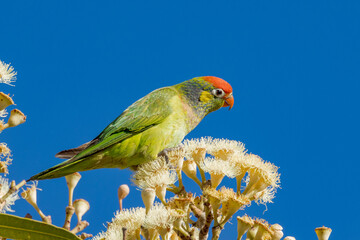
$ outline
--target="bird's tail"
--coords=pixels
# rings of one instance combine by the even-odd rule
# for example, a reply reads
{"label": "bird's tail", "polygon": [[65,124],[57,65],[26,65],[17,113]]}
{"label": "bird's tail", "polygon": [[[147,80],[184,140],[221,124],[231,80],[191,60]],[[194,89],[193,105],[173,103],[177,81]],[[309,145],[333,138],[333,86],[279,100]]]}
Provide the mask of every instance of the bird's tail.
{"label": "bird's tail", "polygon": [[57,165],[37,174],[33,176],[29,179],[26,181],[39,180],[50,179],[63,177],[73,173],[79,171],[80,168],[82,172],[83,171],[90,170],[89,166],[84,166],[86,163],[85,159],[80,159],[74,160],[70,159]]}
{"label": "bird's tail", "polygon": [[64,150],[56,154],[55,157],[63,159],[69,159],[75,156],[84,150],[96,141],[97,140],[93,140],[91,141],[86,143],[79,146],[75,148]]}

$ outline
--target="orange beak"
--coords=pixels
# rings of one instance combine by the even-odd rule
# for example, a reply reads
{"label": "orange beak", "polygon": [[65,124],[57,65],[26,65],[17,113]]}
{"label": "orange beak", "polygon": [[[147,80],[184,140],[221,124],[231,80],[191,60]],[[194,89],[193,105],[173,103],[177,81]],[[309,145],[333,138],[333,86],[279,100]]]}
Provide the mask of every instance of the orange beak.
{"label": "orange beak", "polygon": [[229,105],[229,110],[233,107],[234,101],[234,99],[232,93],[231,93],[226,97],[224,98],[225,102],[223,106],[224,107],[228,107]]}

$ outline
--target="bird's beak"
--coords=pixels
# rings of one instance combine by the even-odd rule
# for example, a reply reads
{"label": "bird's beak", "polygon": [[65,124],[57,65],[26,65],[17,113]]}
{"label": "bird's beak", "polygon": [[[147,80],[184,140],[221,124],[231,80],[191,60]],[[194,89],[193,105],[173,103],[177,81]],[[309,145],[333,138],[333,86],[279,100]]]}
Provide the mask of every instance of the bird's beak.
{"label": "bird's beak", "polygon": [[231,93],[226,97],[224,98],[225,102],[223,106],[224,107],[228,107],[229,105],[229,110],[233,107],[234,101],[234,99],[232,93]]}

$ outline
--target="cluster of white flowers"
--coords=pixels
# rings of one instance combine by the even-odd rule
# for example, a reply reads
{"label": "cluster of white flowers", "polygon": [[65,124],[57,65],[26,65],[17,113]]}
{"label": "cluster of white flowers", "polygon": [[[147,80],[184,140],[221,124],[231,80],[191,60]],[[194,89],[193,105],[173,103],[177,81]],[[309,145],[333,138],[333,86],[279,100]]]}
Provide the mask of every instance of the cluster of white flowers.
{"label": "cluster of white flowers", "polygon": [[[16,186],[14,180],[10,184],[8,179],[0,176],[0,212],[4,213],[7,212],[12,212],[11,205],[13,205],[16,200],[19,199],[18,193],[18,189],[20,185]],[[8,147],[6,143],[2,142],[0,145],[0,173],[5,175],[9,173],[8,166],[11,164],[12,160],[11,150]],[[16,73],[13,68],[10,64],[6,64],[0,60],[0,83],[4,83],[13,86],[12,84],[16,79]],[[25,121],[25,117],[19,110],[15,109],[11,111],[10,116],[7,122],[5,123],[4,119],[0,119],[0,133],[6,128],[10,127],[14,127],[24,122]],[[8,113],[6,108],[14,104],[14,102],[11,97],[7,94],[0,92],[0,118],[4,118],[8,116]],[[19,117],[19,111],[23,115]]]}
{"label": "cluster of white flowers", "polygon": [[[163,156],[153,161],[138,166],[132,180],[141,190],[145,208],[125,210],[118,212],[108,227],[107,231],[95,237],[94,240],[103,239],[109,240],[116,239],[122,239],[124,232],[126,239],[141,239],[141,235],[146,239],[178,239],[182,238],[193,239],[207,239],[211,222],[214,221],[213,234],[213,239],[217,239],[223,227],[237,211],[246,207],[254,200],[263,203],[271,201],[279,184],[279,175],[277,171],[277,167],[252,154],[248,154],[243,143],[236,141],[224,139],[214,139],[209,137],[199,139],[185,140],[181,146],[167,152],[168,162]],[[182,183],[182,172],[197,183],[202,191],[202,196],[196,198],[186,191]],[[217,189],[224,177],[236,178],[238,186],[237,190],[223,186]],[[175,192],[175,197],[166,200],[166,191]],[[155,195],[159,198],[161,203],[155,202]],[[179,180],[178,187],[174,184]],[[273,237],[273,231],[269,231]],[[246,184],[241,187],[241,183]]]}
{"label": "cluster of white flowers", "polygon": [[[10,212],[14,212],[11,208],[12,204],[13,206],[15,202],[18,198],[19,200],[18,191],[15,191],[15,192],[11,194],[6,197],[3,202],[0,202],[0,211],[1,213]],[[8,193],[10,188],[10,183],[9,185],[8,179],[4,178],[0,176],[0,199]]]}
{"label": "cluster of white flowers", "polygon": [[0,143],[0,173],[3,173],[4,175],[8,174],[8,166],[11,164],[12,160],[11,150],[8,148],[6,143]]}
{"label": "cluster of white flowers", "polygon": [[145,218],[145,208],[132,208],[130,209],[125,209],[116,213],[114,218],[113,218],[111,223],[109,223],[107,232],[106,233],[106,240],[124,239],[122,237],[123,231],[122,233],[122,228],[126,228],[127,235],[127,239],[140,239],[140,233],[142,224],[143,225]]}
{"label": "cluster of white flowers", "polygon": [[4,84],[13,85],[10,83],[15,82],[17,73],[15,72],[13,67],[8,64],[5,63],[0,60],[0,83],[6,83]]}
{"label": "cluster of white flowers", "polygon": [[[224,139],[214,139],[209,137],[199,139],[187,140],[184,141],[184,147],[188,161],[194,161],[199,169],[200,173],[204,172],[210,174],[211,184],[215,188],[221,183],[222,179],[226,176],[230,178],[236,178],[237,182],[237,194],[243,194],[251,200],[255,200],[260,203],[264,203],[271,202],[278,187],[280,182],[280,175],[276,166],[263,160],[259,156],[252,154],[248,154],[243,143],[236,141]],[[206,157],[206,153],[212,156],[213,157]],[[246,186],[241,185],[246,182]],[[202,152],[201,156],[197,153]],[[186,161],[183,165],[187,165]],[[245,190],[241,191],[242,187]]]}

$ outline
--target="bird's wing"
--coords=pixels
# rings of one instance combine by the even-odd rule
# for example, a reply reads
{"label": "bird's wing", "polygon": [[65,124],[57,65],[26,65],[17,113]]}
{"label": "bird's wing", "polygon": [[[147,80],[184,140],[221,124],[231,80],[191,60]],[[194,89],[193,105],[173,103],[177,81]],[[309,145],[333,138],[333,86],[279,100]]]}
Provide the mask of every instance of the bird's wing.
{"label": "bird's wing", "polygon": [[85,143],[75,148],[65,150],[61,151],[55,155],[55,157],[63,159],[68,159],[78,154],[88,147],[92,142],[92,141]]}
{"label": "bird's wing", "polygon": [[93,140],[90,143],[86,148],[72,158],[74,161],[91,155],[100,151],[112,145],[144,131],[163,122],[173,111],[168,103],[171,97],[177,94],[176,90],[167,87],[165,88],[157,89],[146,96],[140,99],[130,106],[117,118],[110,124]]}

